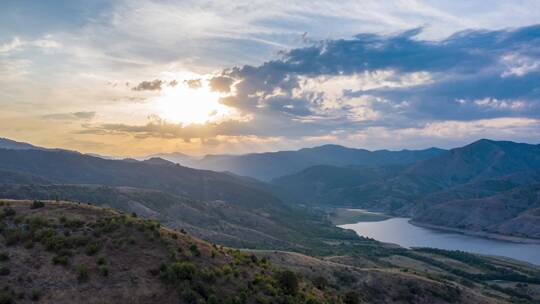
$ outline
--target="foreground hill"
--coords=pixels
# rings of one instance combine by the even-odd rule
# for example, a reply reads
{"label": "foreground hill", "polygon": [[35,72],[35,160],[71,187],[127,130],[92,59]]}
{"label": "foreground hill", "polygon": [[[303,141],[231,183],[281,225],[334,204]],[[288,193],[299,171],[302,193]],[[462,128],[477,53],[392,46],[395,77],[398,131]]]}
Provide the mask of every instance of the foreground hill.
{"label": "foreground hill", "polygon": [[43,303],[308,303],[342,303],[341,297],[336,292],[316,289],[312,283],[289,271],[274,267],[264,259],[219,246],[213,245],[179,232],[161,226],[158,222],[139,219],[110,210],[68,203],[3,202],[0,217],[0,274],[1,278],[0,303],[30,303],[36,301]]}
{"label": "foreground hill", "polygon": [[1,201],[0,211],[0,303],[148,303],[433,303],[490,303],[531,302],[538,299],[538,270],[512,261],[490,259],[464,253],[430,250],[386,249],[380,246],[366,247],[362,255],[331,256],[321,259],[290,252],[237,250],[214,245],[192,237],[183,232],[167,228],[154,221],[84,204],[60,202]]}
{"label": "foreground hill", "polygon": [[337,145],[325,145],[318,147],[301,149],[296,151],[285,151],[262,153],[256,153],[241,155],[209,155],[198,161],[191,162],[189,165],[199,168],[217,171],[229,171],[239,175],[247,176],[267,181],[282,176],[295,173],[311,166],[320,165],[332,165],[336,166],[357,165],[367,165],[371,166],[388,165],[400,165],[409,164],[441,154],[444,150],[433,148],[422,150],[413,150],[391,151],[386,150],[370,151],[363,149],[359,149],[349,148]]}

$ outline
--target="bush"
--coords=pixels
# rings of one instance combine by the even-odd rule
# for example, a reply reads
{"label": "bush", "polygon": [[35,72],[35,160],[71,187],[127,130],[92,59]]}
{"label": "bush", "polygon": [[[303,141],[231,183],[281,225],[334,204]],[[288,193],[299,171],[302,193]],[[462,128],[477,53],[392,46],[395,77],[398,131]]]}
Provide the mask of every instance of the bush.
{"label": "bush", "polygon": [[5,252],[0,252],[0,261],[5,261],[9,260],[9,257],[7,253]]}
{"label": "bush", "polygon": [[90,255],[94,255],[99,251],[99,247],[97,243],[91,243],[87,245],[85,251],[86,254],[92,256]]}
{"label": "bush", "polygon": [[109,270],[107,266],[101,266],[100,265],[99,270],[100,275],[105,277],[109,275]]}
{"label": "bush", "polygon": [[45,206],[44,202],[35,200],[30,207],[30,209],[36,209],[41,208]]}
{"label": "bush", "polygon": [[3,210],[3,215],[7,217],[11,217],[15,215],[16,213],[16,212],[13,208],[9,207],[5,207]]}
{"label": "bush", "polygon": [[105,265],[106,263],[106,261],[104,257],[98,257],[97,262],[98,265]]}
{"label": "bush", "polygon": [[357,293],[353,291],[350,291],[346,293],[344,297],[344,304],[359,304],[360,302],[359,297]]}
{"label": "bush", "polygon": [[197,304],[197,295],[194,291],[190,289],[187,289],[182,292],[181,296],[184,302],[188,304]]}
{"label": "bush", "polygon": [[63,249],[69,248],[70,247],[65,236],[59,235],[54,235],[56,236],[52,236],[45,239],[44,244],[45,247],[47,251],[57,252]]}
{"label": "bush", "polygon": [[69,257],[65,255],[58,255],[53,257],[52,261],[54,265],[63,265],[65,266],[69,264]]}
{"label": "bush", "polygon": [[328,283],[327,279],[321,276],[317,277],[318,278],[313,279],[313,283],[315,287],[321,290],[323,290],[327,287],[329,283]]}
{"label": "bush", "polygon": [[31,292],[31,297],[29,298],[33,301],[39,301],[39,300],[41,296],[41,292],[35,289],[34,288]]}
{"label": "bush", "polygon": [[10,274],[10,269],[4,266],[5,267],[0,267],[0,276],[6,276]]}
{"label": "bush", "polygon": [[299,287],[299,281],[297,276],[294,272],[287,270],[286,271],[280,272],[277,276],[277,280],[281,289],[287,294],[291,295],[295,295],[298,291]]}
{"label": "bush", "polygon": [[7,246],[11,246],[17,244],[21,239],[22,232],[18,229],[7,229],[3,231],[3,234],[5,238],[5,242]]}
{"label": "bush", "polygon": [[87,281],[89,276],[88,275],[88,271],[86,267],[84,266],[78,266],[77,269],[77,278],[79,282],[83,282]]}
{"label": "bush", "polygon": [[9,293],[5,291],[0,291],[0,304],[11,304],[15,303],[15,302],[12,295]]}
{"label": "bush", "polygon": [[192,244],[190,247],[190,251],[191,251],[193,255],[198,256],[202,255],[201,254],[201,252],[199,250],[197,245],[196,244]]}
{"label": "bush", "polygon": [[160,276],[163,281],[173,284],[177,283],[182,280],[192,280],[193,277],[196,271],[196,268],[194,264],[188,262],[184,262],[180,263],[176,262],[178,263],[173,263],[169,265],[162,265],[160,268]]}

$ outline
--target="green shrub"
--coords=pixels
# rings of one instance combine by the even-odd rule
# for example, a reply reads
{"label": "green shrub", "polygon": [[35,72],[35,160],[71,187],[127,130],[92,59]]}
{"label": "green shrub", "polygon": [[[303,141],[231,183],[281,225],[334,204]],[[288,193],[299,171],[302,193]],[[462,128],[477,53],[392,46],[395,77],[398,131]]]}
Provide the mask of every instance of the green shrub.
{"label": "green shrub", "polygon": [[344,304],[360,304],[359,296],[357,293],[353,291],[350,291],[346,293],[343,300],[344,302]]}
{"label": "green shrub", "polygon": [[94,242],[87,245],[85,251],[86,254],[92,256],[90,255],[95,255],[98,251],[99,253],[99,246],[98,244]]}
{"label": "green shrub", "polygon": [[7,276],[11,273],[9,268],[8,268],[4,266],[2,267],[0,267],[0,276]]}
{"label": "green shrub", "polygon": [[99,271],[100,275],[105,277],[109,275],[109,271],[108,267],[103,265],[99,267]]}
{"label": "green shrub", "polygon": [[287,270],[281,272],[277,274],[277,280],[279,284],[279,286],[285,293],[290,295],[294,295],[298,292],[299,286],[299,280],[297,276],[294,272]]}
{"label": "green shrub", "polygon": [[198,300],[197,294],[192,290],[190,289],[186,289],[182,292],[181,297],[185,303],[190,304],[197,304]]}
{"label": "green shrub", "polygon": [[190,250],[194,256],[200,256],[201,254],[200,250],[199,250],[197,245],[195,244],[191,244],[190,246]]}
{"label": "green shrub", "polygon": [[321,290],[323,290],[328,286],[328,282],[327,279],[321,276],[320,276],[313,279],[313,283],[315,287]]}
{"label": "green shrub", "polygon": [[11,304],[15,303],[14,299],[12,294],[7,292],[8,291],[0,291],[0,304]]}
{"label": "green shrub", "polygon": [[11,217],[16,215],[16,211],[13,208],[9,207],[5,207],[3,210],[3,215],[6,217]]}
{"label": "green shrub", "polygon": [[87,268],[86,267],[81,265],[82,266],[78,266],[76,270],[77,272],[77,278],[79,282],[83,282],[87,281],[89,277]]}
{"label": "green shrub", "polygon": [[3,232],[3,233],[5,240],[6,245],[9,246],[16,245],[21,239],[22,234],[21,230],[17,229],[5,229]]}
{"label": "green shrub", "polygon": [[104,257],[98,257],[97,262],[98,265],[105,265],[106,263],[106,261]]}
{"label": "green shrub", "polygon": [[196,268],[194,264],[187,262],[183,262],[179,263],[177,262],[169,265],[161,266],[160,271],[160,278],[166,282],[174,284],[182,280],[192,280],[193,277],[196,271]]}
{"label": "green shrub", "polygon": [[30,209],[36,209],[41,208],[45,206],[45,203],[44,202],[35,200],[30,207]]}
{"label": "green shrub", "polygon": [[57,255],[53,257],[52,261],[54,265],[63,265],[65,266],[69,264],[69,257],[65,255]]}
{"label": "green shrub", "polygon": [[7,253],[5,252],[0,252],[0,261],[5,261],[9,260],[9,257]]}
{"label": "green shrub", "polygon": [[31,299],[33,301],[39,301],[39,300],[41,297],[41,292],[39,290],[33,289],[31,292],[30,300]]}
{"label": "green shrub", "polygon": [[56,235],[49,237],[44,240],[44,244],[45,248],[49,251],[56,252],[70,247],[66,237],[61,235]]}

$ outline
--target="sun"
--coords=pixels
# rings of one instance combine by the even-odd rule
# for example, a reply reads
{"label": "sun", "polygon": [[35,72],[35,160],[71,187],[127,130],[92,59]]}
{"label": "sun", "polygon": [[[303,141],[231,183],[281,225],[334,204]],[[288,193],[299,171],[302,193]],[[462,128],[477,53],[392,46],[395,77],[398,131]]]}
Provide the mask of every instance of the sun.
{"label": "sun", "polygon": [[185,125],[194,124],[202,124],[225,119],[232,115],[233,109],[219,103],[219,98],[223,96],[219,93],[211,91],[207,84],[202,84],[197,88],[191,88],[184,84],[179,84],[174,87],[166,87],[162,90],[161,94],[153,103],[152,107],[160,117],[168,121]]}

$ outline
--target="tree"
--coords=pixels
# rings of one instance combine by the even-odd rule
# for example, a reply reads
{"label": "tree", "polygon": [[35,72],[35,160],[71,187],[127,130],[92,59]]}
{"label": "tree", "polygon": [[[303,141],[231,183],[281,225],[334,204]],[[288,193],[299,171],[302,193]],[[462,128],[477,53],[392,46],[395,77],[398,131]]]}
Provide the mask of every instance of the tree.
{"label": "tree", "polygon": [[299,286],[299,281],[297,275],[293,272],[289,270],[285,270],[287,271],[280,272],[278,275],[278,282],[281,288],[285,293],[290,295],[294,295],[298,292]]}

